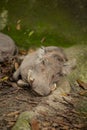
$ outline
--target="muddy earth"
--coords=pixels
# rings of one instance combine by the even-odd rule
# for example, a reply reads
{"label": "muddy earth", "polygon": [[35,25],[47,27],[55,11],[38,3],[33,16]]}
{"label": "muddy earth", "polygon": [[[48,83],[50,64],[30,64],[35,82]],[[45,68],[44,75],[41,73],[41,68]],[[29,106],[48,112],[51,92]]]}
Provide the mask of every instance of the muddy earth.
{"label": "muddy earth", "polygon": [[[29,87],[20,87],[14,82],[12,78],[13,72],[17,69],[19,64],[19,60],[15,57],[9,61],[3,62],[0,66],[0,130],[52,130],[69,130],[67,129],[73,130],[77,130],[79,129],[86,130],[87,118],[87,89],[87,60],[87,46],[85,45],[77,45],[79,46],[74,46],[70,48],[65,49],[65,52],[70,62],[68,62],[64,65],[66,66],[63,71],[64,75],[64,76],[60,81],[56,89],[49,95],[45,97],[37,96],[32,93],[32,91],[30,91]],[[75,61],[76,65],[71,72],[69,70],[74,63]],[[68,75],[65,75],[67,71]]]}

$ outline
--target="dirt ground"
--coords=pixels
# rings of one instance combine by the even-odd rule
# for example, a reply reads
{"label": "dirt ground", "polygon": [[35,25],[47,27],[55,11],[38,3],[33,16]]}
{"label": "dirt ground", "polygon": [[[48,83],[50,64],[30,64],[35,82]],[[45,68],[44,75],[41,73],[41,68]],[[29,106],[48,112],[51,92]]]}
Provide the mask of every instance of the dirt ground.
{"label": "dirt ground", "polygon": [[14,88],[10,86],[8,86],[4,84],[2,88],[2,86],[0,86],[0,130],[4,130],[9,129],[11,128],[8,128],[14,124],[16,120],[18,115],[22,112],[28,110],[26,111],[32,110],[32,109],[34,106],[35,108],[40,101],[42,99],[37,97],[31,96],[32,95],[28,92],[30,91],[26,88],[27,89],[22,89]]}
{"label": "dirt ground", "polygon": [[[31,92],[29,88],[19,88],[16,84],[12,79],[12,74],[14,70],[15,66],[15,61],[13,60],[9,62],[7,61],[4,63],[0,65],[0,130],[11,130],[12,127],[15,123],[20,113],[24,112],[25,111],[29,111],[38,106],[38,104],[44,101],[44,97],[39,97],[33,94],[32,91]],[[55,114],[51,115],[48,115],[44,113],[39,117],[37,117],[37,121],[36,121],[32,123],[31,122],[32,130],[36,130],[35,129],[37,125],[37,130],[86,130],[87,122],[87,113],[81,113],[75,110],[78,103],[78,101],[83,99],[87,102],[87,98],[84,94],[83,96],[79,94],[75,93],[76,94],[67,95],[72,97],[72,102],[65,101],[63,102],[59,102],[64,105],[65,105],[66,109],[64,110],[59,111],[55,109],[53,109],[53,111],[55,110]],[[39,125],[41,127],[38,127],[38,123]],[[47,105],[46,103],[45,105]],[[60,120],[59,118],[60,116]]]}
{"label": "dirt ground", "polygon": [[11,76],[12,78],[12,72],[14,69],[14,60],[13,60],[10,62],[6,61],[6,62],[0,65],[0,130],[5,130],[10,129],[10,128],[15,122],[19,114],[24,111],[28,110],[32,110],[32,108],[38,106],[36,105],[40,102],[41,98],[42,97],[37,97],[32,94],[33,93],[29,91],[29,88],[19,88],[15,82],[13,82]]}

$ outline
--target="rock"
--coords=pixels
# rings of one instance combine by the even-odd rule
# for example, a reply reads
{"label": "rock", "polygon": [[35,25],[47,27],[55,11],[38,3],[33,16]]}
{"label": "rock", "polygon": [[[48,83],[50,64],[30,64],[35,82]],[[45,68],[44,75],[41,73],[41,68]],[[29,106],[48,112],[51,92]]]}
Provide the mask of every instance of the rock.
{"label": "rock", "polygon": [[74,57],[74,59],[67,61],[63,66],[62,73],[65,75],[69,75],[73,69],[74,70],[76,67],[76,59]]}
{"label": "rock", "polygon": [[6,59],[7,61],[7,57],[9,59],[11,57],[16,54],[17,54],[17,50],[18,51],[16,46],[13,40],[8,36],[2,33],[0,33],[0,63],[5,61]]}
{"label": "rock", "polygon": [[66,78],[62,78],[59,83],[58,85],[57,92],[58,95],[65,95],[70,93],[71,89],[70,83],[69,82],[67,78],[65,77]]}
{"label": "rock", "polygon": [[[66,61],[67,59],[65,54],[62,49],[54,46],[49,46],[51,47],[43,47],[39,49],[34,52],[27,55],[24,59],[18,70],[14,73],[13,77],[15,81],[19,81],[18,82],[18,84],[21,86],[25,85],[31,87],[33,91],[37,94],[41,96],[45,96],[51,93],[56,87],[56,83],[59,82],[60,79],[62,75],[62,71],[63,65]],[[21,79],[18,78],[21,76]],[[19,84],[20,82],[22,84]],[[21,81],[18,80],[23,80]]]}
{"label": "rock", "polygon": [[[77,44],[79,45],[75,45],[71,47],[66,49],[65,52],[68,57],[68,60],[73,62],[73,63],[72,64],[76,62],[76,65],[75,64],[76,68],[72,71],[73,72],[69,74],[68,78],[72,85],[75,86],[72,84],[76,82],[75,81],[78,79],[86,83],[87,81],[87,59],[86,61],[87,57],[87,45],[83,44],[81,45]],[[76,61],[74,62],[72,61]]]}

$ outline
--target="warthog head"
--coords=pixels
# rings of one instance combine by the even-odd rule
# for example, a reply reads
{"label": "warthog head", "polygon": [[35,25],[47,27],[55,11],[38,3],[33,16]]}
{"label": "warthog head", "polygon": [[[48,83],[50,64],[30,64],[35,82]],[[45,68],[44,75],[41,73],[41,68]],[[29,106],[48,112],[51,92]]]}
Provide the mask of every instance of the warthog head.
{"label": "warthog head", "polygon": [[49,94],[56,86],[56,85],[60,79],[60,78],[62,75],[62,68],[65,61],[67,60],[65,55],[62,49],[61,49],[57,47],[46,47],[44,48],[39,49],[37,55],[38,53],[38,57],[35,62],[35,65],[32,67],[33,68],[28,70],[28,81],[33,90],[38,94],[42,96],[45,96]]}

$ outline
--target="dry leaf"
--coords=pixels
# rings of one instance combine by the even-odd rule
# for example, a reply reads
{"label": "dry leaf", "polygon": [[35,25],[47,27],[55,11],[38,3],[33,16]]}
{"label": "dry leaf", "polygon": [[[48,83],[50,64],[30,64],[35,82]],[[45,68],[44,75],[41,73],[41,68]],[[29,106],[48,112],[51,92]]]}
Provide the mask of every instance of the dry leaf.
{"label": "dry leaf", "polygon": [[87,91],[80,91],[79,94],[83,96],[86,94],[87,94]]}
{"label": "dry leaf", "polygon": [[56,130],[56,128],[51,128],[51,130]]}
{"label": "dry leaf", "polygon": [[35,50],[31,48],[28,50],[28,53],[33,53]]}
{"label": "dry leaf", "polygon": [[17,22],[18,25],[21,21],[20,18]]}
{"label": "dry leaf", "polygon": [[27,51],[25,50],[21,50],[18,52],[22,55],[26,55],[27,53]]}
{"label": "dry leaf", "polygon": [[21,22],[20,18],[17,22],[16,27],[17,30],[21,30]]}
{"label": "dry leaf", "polygon": [[84,124],[74,124],[74,128],[75,127],[79,129],[84,127]]}
{"label": "dry leaf", "polygon": [[31,126],[32,130],[39,130],[39,124],[37,120],[36,119],[32,119],[31,122]]}
{"label": "dry leaf", "polygon": [[21,30],[21,26],[20,23],[16,25],[16,30]]}
{"label": "dry leaf", "polygon": [[1,80],[0,78],[0,82],[2,82],[8,80],[8,78],[10,77],[7,76],[3,77]]}
{"label": "dry leaf", "polygon": [[63,126],[63,130],[69,130],[69,126]]}
{"label": "dry leaf", "polygon": [[20,112],[21,111],[17,111],[9,113],[6,115],[12,117],[13,116],[17,116]]}
{"label": "dry leaf", "polygon": [[86,90],[87,88],[87,83],[84,82],[78,79],[77,82],[79,84],[79,88],[80,86],[81,88]]}
{"label": "dry leaf", "polygon": [[45,42],[46,38],[44,36],[41,40],[41,43]]}

